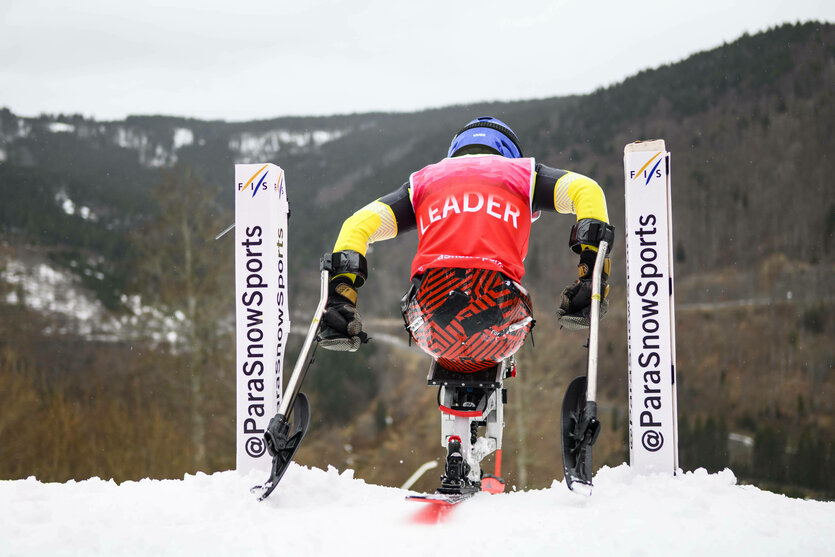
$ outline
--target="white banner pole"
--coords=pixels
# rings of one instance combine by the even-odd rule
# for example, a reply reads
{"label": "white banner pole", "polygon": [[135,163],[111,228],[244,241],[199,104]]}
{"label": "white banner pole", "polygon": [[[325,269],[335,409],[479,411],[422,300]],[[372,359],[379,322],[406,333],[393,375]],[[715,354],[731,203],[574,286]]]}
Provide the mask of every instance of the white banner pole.
{"label": "white banner pole", "polygon": [[630,143],[624,150],[625,189],[626,207],[627,303],[629,366],[629,383],[630,465],[641,472],[662,471],[675,474],[678,468],[678,448],[673,281],[672,215],[670,197],[670,155],[663,140]]}
{"label": "white banner pole", "polygon": [[245,473],[254,469],[268,471],[271,463],[263,438],[269,419],[276,413],[281,395],[284,350],[290,329],[287,288],[287,248],[289,207],[283,170],[279,166],[268,164],[235,164],[236,356],[236,469]]}

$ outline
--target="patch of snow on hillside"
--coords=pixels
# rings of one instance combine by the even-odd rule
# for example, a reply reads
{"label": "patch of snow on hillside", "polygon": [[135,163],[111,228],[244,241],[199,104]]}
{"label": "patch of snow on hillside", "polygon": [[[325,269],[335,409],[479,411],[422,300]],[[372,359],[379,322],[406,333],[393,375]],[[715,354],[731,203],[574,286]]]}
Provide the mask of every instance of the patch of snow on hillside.
{"label": "patch of snow on hillside", "polygon": [[64,192],[59,192],[55,194],[55,199],[59,204],[64,212],[69,215],[75,215],[75,205],[73,201],[68,198]]}
{"label": "patch of snow on hillside", "polygon": [[173,315],[168,314],[158,308],[144,305],[139,295],[122,295],[121,302],[130,310],[130,315],[123,317],[119,324],[127,329],[138,330],[143,329],[152,341],[156,343],[166,342],[176,347],[184,338],[182,332],[186,324],[185,315],[180,311],[175,311]]}
{"label": "patch of snow on hillside", "polygon": [[21,118],[17,120],[17,132],[16,134],[18,138],[23,138],[28,137],[31,133],[31,125]]}
{"label": "patch of snow on hillside", "polygon": [[148,142],[147,136],[135,132],[131,129],[127,129],[120,126],[116,128],[114,142],[121,147],[129,149],[138,150],[144,149]]}
{"label": "patch of snow on hillside", "polygon": [[186,128],[176,128],[174,131],[173,141],[174,149],[176,150],[182,147],[192,145],[194,142],[194,134],[190,129]]}
{"label": "patch of snow on hillside", "polygon": [[319,146],[325,143],[338,139],[344,135],[344,132],[340,131],[328,131],[321,130],[312,132],[312,140],[315,145]]}
{"label": "patch of snow on hillside", "polygon": [[230,139],[229,148],[239,155],[240,162],[249,162],[268,159],[280,151],[283,145],[294,152],[303,149],[320,146],[343,136],[348,132],[337,130],[320,130],[300,132],[293,132],[285,130],[274,130],[258,134],[246,132],[238,134]]}
{"label": "patch of snow on hillside", "polygon": [[137,151],[139,156],[140,163],[146,166],[157,168],[171,165],[176,162],[177,158],[173,152],[169,152],[161,145],[155,144],[143,133],[139,132],[119,126],[116,130],[113,139],[114,142],[121,147]]}
{"label": "patch of snow on hillside", "polygon": [[[72,334],[101,341],[124,341],[146,339],[156,343],[167,343],[178,349],[184,348],[181,344],[184,338],[182,332],[187,325],[185,317],[180,311],[169,315],[160,309],[144,305],[139,296],[122,296],[122,302],[127,311],[118,315],[109,312],[93,294],[82,285],[79,277],[69,272],[55,268],[44,261],[26,261],[10,258],[0,268],[0,279],[12,287],[5,297],[5,303],[14,305],[21,304],[31,310],[61,317],[60,323],[47,329],[44,334]],[[86,268],[82,272],[87,276],[100,280],[105,278],[102,272]],[[78,268],[78,262],[72,262],[71,267]]]}
{"label": "patch of snow on hillside", "polygon": [[88,297],[77,283],[77,279],[68,273],[57,270],[44,263],[37,263],[27,267],[21,260],[7,260],[5,267],[0,273],[0,279],[15,287],[6,296],[6,304],[23,304],[36,311],[57,313],[72,317],[83,322],[100,316],[101,310],[100,305]]}
{"label": "patch of snow on hillside", "polygon": [[168,153],[162,145],[156,145],[153,150],[153,154],[149,155],[145,153],[142,153],[141,162],[147,165],[157,168],[167,166],[176,162],[176,156],[171,153]]}
{"label": "patch of snow on hillside", "polygon": [[55,195],[55,200],[66,214],[71,215],[79,215],[83,220],[97,221],[98,217],[89,207],[85,206],[77,207],[75,203],[70,199],[66,191],[60,190]]}
{"label": "patch of snow on hillside", "polygon": [[47,125],[50,132],[57,133],[71,133],[75,132],[75,126],[70,124],[59,122],[52,122]]}

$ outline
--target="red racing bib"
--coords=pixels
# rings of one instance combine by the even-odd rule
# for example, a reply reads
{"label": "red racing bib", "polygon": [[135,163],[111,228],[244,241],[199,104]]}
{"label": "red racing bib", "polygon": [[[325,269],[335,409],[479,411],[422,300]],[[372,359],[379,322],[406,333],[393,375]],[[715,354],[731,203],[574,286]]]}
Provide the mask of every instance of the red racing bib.
{"label": "red racing bib", "polygon": [[423,273],[426,269],[440,267],[493,269],[503,273],[519,283],[524,274],[524,259],[527,253],[531,223],[531,204],[535,163],[533,158],[512,159],[491,155],[448,158],[412,174],[410,178],[412,202],[416,217],[419,238],[418,251],[412,263],[411,276]]}

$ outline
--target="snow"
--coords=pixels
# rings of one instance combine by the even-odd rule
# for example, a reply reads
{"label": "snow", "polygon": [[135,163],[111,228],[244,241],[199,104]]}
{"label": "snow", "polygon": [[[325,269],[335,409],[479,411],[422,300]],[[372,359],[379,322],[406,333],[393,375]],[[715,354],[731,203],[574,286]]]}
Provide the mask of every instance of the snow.
{"label": "snow", "polygon": [[121,127],[117,127],[114,142],[122,148],[138,150],[144,150],[149,140],[144,134],[134,132],[134,130]]}
{"label": "snow", "polygon": [[267,474],[226,472],[185,476],[183,480],[145,480],[120,484],[98,479],[47,485],[34,478],[0,482],[0,553],[4,555],[184,555],[369,556],[506,555],[521,556],[575,554],[602,556],[800,556],[835,555],[835,503],[789,499],[751,486],[738,486],[732,471],[710,474],[701,470],[676,476],[638,475],[625,465],[601,469],[595,477],[595,493],[588,499],[569,492],[560,481],[547,489],[494,495],[481,494],[455,508],[438,523],[428,524],[415,521],[425,506],[403,500],[408,491],[366,484],[347,471],[311,469],[292,464],[275,493],[259,504],[247,490]]}
{"label": "snow", "polygon": [[[128,128],[118,127],[113,138],[114,143],[126,149],[138,151],[140,163],[148,167],[157,168],[168,166],[175,163],[177,159],[175,154],[167,152],[165,148],[161,145],[153,144],[149,138],[143,132]],[[176,131],[171,141],[177,141]],[[182,133],[179,137],[180,142],[185,139]]]}
{"label": "snow", "polygon": [[188,146],[194,144],[194,137],[193,133],[190,129],[186,128],[176,128],[174,132],[173,142],[174,144],[174,149],[177,150],[184,146]]}
{"label": "snow", "polygon": [[18,119],[17,126],[16,137],[21,138],[25,138],[30,136],[32,128],[31,125],[22,119]]}
{"label": "snow", "polygon": [[[172,127],[169,141],[158,136],[150,136],[144,131],[138,128],[116,124],[112,126],[86,124],[76,125],[58,121],[50,121],[45,124],[47,130],[52,133],[74,134],[81,138],[98,135],[105,136],[109,134],[111,141],[116,145],[136,152],[140,163],[146,167],[157,168],[171,166],[179,160],[177,154],[180,149],[196,144],[205,145],[205,139],[197,137],[194,130],[186,126]],[[275,156],[281,149],[287,149],[291,152],[298,152],[319,147],[343,137],[352,130],[312,130],[294,131],[283,129],[275,129],[257,133],[244,132],[232,135],[229,140],[229,148],[243,161],[254,161],[265,160]],[[18,118],[16,130],[5,130],[5,134],[0,139],[4,143],[10,143],[17,139],[29,137],[32,132],[32,124],[28,119]],[[10,156],[5,146],[0,151],[0,164]]]}
{"label": "snow", "polygon": [[55,195],[55,200],[65,213],[72,216],[78,214],[82,219],[92,221],[97,221],[98,217],[89,207],[85,206],[78,207],[69,197],[66,191],[60,190]]}
{"label": "snow", "polygon": [[334,131],[318,130],[299,132],[292,132],[285,130],[272,130],[261,133],[255,133],[243,132],[232,137],[229,142],[229,149],[237,153],[242,161],[266,160],[280,151],[283,145],[289,146],[299,149],[310,147],[318,147],[326,143],[340,138],[348,132],[338,130]]}
{"label": "snow", "polygon": [[[23,303],[31,309],[43,312],[51,312],[63,314],[84,322],[100,318],[100,306],[86,295],[70,274],[58,270],[44,263],[34,263],[29,266],[19,260],[11,259],[5,263],[5,269],[0,270],[0,280],[16,287],[6,294],[5,302],[9,304]],[[18,298],[22,295],[23,299]]]}
{"label": "snow", "polygon": [[75,215],[75,205],[73,201],[66,196],[62,199],[60,199],[60,191],[59,194],[56,194],[56,199],[60,204],[64,212],[69,215]]}
{"label": "snow", "polygon": [[48,124],[48,128],[51,132],[56,133],[73,133],[75,130],[75,126],[66,123],[58,122],[52,122]]}
{"label": "snow", "polygon": [[[23,260],[10,257],[0,261],[0,281],[12,287],[2,300],[11,305],[21,304],[28,308],[42,313],[63,316],[65,326],[47,328],[46,334],[75,334],[91,340],[106,341],[122,341],[137,338],[149,339],[155,343],[166,342],[177,348],[181,338],[181,332],[186,324],[186,317],[180,310],[169,314],[158,308],[145,305],[138,295],[129,296],[123,295],[121,300],[128,312],[121,314],[110,314],[96,297],[81,284],[79,278],[73,274],[51,265],[45,260],[34,257]],[[106,277],[102,272],[86,267],[82,272],[101,281]],[[72,260],[71,267],[77,268],[80,263]]]}

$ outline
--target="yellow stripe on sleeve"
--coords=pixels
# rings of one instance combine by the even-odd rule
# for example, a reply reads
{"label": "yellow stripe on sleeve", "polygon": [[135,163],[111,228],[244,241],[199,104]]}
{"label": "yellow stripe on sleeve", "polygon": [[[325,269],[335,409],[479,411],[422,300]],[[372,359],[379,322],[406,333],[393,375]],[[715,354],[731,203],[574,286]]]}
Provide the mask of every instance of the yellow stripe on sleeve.
{"label": "yellow stripe on sleeve", "polygon": [[558,213],[574,213],[575,211],[573,202],[568,192],[569,187],[571,184],[579,175],[569,172],[564,175],[557,181],[554,193],[554,206]]}
{"label": "yellow stripe on sleeve", "polygon": [[397,236],[397,224],[392,208],[378,200],[371,203],[357,211],[344,222],[334,247],[334,252],[347,250],[351,250],[366,255],[368,244],[393,238]]}
{"label": "yellow stripe on sleeve", "polygon": [[593,218],[608,223],[608,217],[607,206],[604,192],[594,180],[580,174],[569,172],[560,178],[557,182],[554,195],[555,209],[561,213],[575,213],[578,219]]}

